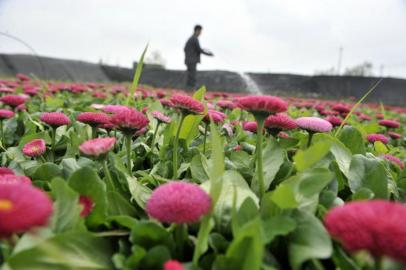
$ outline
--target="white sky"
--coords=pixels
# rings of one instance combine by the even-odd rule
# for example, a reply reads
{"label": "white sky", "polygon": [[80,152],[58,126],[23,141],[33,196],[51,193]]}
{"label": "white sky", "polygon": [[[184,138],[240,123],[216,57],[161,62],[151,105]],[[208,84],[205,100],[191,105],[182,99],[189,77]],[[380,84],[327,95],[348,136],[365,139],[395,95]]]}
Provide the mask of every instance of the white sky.
{"label": "white sky", "polygon": [[[183,69],[183,46],[196,22],[204,26],[200,44],[216,53],[214,58],[203,57],[200,69],[223,69],[239,71],[253,71],[283,73],[313,74],[315,70],[323,70],[337,65],[339,47],[344,46],[342,69],[370,60],[374,65],[374,73],[380,75],[380,65],[384,65],[384,75],[389,76],[406,77],[406,0],[202,0],[198,1],[194,0],[0,0],[0,31],[15,35],[28,43],[41,55],[98,62],[101,58],[104,62],[116,65],[130,66],[133,60],[138,58],[147,42],[150,44],[150,51],[159,50],[165,59],[168,68]],[[28,49],[16,42],[0,36],[0,52],[29,53]]]}

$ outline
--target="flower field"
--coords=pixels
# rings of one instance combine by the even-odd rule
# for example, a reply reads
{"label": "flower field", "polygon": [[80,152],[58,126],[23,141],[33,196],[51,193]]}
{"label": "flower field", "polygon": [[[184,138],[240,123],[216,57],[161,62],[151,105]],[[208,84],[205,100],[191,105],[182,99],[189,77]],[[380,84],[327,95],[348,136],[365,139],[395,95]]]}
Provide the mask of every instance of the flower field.
{"label": "flower field", "polygon": [[42,81],[18,74],[16,78],[0,80],[0,264],[5,270],[82,269],[159,269],[170,270],[193,269],[296,269],[404,269],[406,261],[406,210],[405,129],[406,109],[374,104],[360,104],[353,101],[302,99],[290,97],[254,96],[206,91],[204,87],[193,93],[170,89],[159,89],[124,84],[68,83]]}

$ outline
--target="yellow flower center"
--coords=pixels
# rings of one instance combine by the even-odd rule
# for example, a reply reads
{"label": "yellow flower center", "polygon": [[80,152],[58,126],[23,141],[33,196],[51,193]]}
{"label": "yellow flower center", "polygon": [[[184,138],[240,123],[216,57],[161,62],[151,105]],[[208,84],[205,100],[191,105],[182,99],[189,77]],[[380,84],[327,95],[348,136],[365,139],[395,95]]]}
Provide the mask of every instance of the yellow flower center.
{"label": "yellow flower center", "polygon": [[11,210],[13,206],[12,202],[10,200],[4,199],[0,199],[0,211],[4,210],[5,211]]}

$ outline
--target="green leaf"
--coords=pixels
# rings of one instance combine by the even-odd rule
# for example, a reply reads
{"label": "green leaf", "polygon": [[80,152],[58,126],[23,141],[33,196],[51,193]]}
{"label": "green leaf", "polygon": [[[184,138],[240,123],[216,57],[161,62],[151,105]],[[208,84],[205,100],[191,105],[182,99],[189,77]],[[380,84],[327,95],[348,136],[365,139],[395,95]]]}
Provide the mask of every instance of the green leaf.
{"label": "green leaf", "polygon": [[375,141],[374,144],[375,151],[376,151],[378,155],[380,154],[384,154],[388,153],[389,150],[388,149],[383,143],[379,141]]}
{"label": "green leaf", "polygon": [[147,253],[143,258],[140,263],[143,267],[145,269],[162,269],[163,265],[166,261],[171,259],[171,255],[169,249],[165,246],[159,245],[150,249]]}
{"label": "green leaf", "polygon": [[97,238],[88,233],[80,232],[66,232],[47,239],[30,249],[26,249],[21,252],[14,254],[7,260],[5,268],[15,270],[57,270],[66,269],[89,270],[109,270],[114,269],[111,260],[112,252],[110,248],[110,243],[101,238]]}
{"label": "green leaf", "polygon": [[119,193],[115,191],[108,191],[107,194],[108,201],[107,210],[108,215],[118,215],[135,216],[136,214],[136,210],[132,204],[124,197]]}
{"label": "green leaf", "polygon": [[151,248],[157,245],[164,245],[169,247],[173,247],[173,240],[169,232],[159,224],[153,221],[146,220],[142,220],[135,225],[132,229],[130,239],[132,243],[138,245],[147,249]]}
{"label": "green leaf", "polygon": [[351,126],[344,126],[341,133],[339,135],[339,139],[352,153],[353,154],[365,154],[365,149],[363,137],[361,133],[355,128]]}
{"label": "green leaf", "polygon": [[212,148],[211,158],[208,165],[209,169],[210,187],[210,194],[212,201],[212,206],[215,207],[218,199],[222,191],[222,187],[223,183],[222,179],[224,172],[225,163],[224,162],[224,147],[219,134],[214,123],[210,123],[211,139],[211,150]]}
{"label": "green leaf", "polygon": [[[268,144],[266,146],[263,151],[263,157],[264,179],[264,184],[265,190],[268,190],[271,184],[279,170],[284,161],[285,153],[282,148],[281,148],[273,137],[271,137]],[[258,185],[257,173],[255,173],[252,181],[251,186],[254,191],[258,191],[259,188]]]}
{"label": "green leaf", "polygon": [[[236,192],[236,202],[235,206],[237,211],[248,197],[252,199],[254,203],[258,206],[259,200],[255,193],[251,190],[246,182],[238,172],[234,171],[226,171],[223,176],[223,180],[222,189],[217,203],[214,208],[214,217],[216,221],[216,225],[220,227],[227,227],[231,219],[231,215],[233,207],[234,189]],[[211,185],[209,181],[207,181],[200,186],[205,190],[211,190]]]}
{"label": "green leaf", "polygon": [[146,186],[138,182],[138,180],[134,177],[126,176],[128,177],[126,177],[129,189],[133,200],[143,209],[145,209],[145,205],[150,196],[152,192],[152,190]]}
{"label": "green leaf", "polygon": [[190,171],[191,169],[192,178],[198,182],[199,183],[205,182],[205,181],[209,180],[208,171],[208,166],[206,157],[201,153],[194,155],[190,164]]}
{"label": "green leaf", "polygon": [[134,97],[135,91],[137,88],[142,71],[143,67],[144,59],[144,57],[146,53],[148,48],[148,44],[147,44],[137,64],[133,79],[128,96],[126,101],[126,105],[129,106],[133,104],[134,104]]}
{"label": "green leaf", "polygon": [[264,249],[262,237],[262,226],[261,221],[258,217],[245,225],[231,243],[226,253],[225,260],[217,265],[216,265],[215,269],[229,269],[252,270],[257,270],[261,269],[262,262]]}
{"label": "green leaf", "polygon": [[239,211],[235,211],[232,217],[232,227],[233,235],[236,236],[239,232],[241,228],[242,227],[247,223],[256,218],[259,214],[258,208],[258,204],[255,202],[249,197],[247,197],[242,204],[238,210]]}
{"label": "green leaf", "polygon": [[313,215],[303,211],[295,210],[293,217],[296,221],[297,226],[295,230],[291,235],[288,247],[289,253],[289,259],[292,270],[301,269],[301,265],[306,261],[310,259],[324,259],[329,258],[332,254],[332,242],[326,230],[320,221]]}
{"label": "green leaf", "polygon": [[185,117],[179,136],[180,139],[184,139],[186,142],[187,147],[197,135],[199,132],[199,125],[201,121],[204,117],[203,115],[196,115],[190,114]]}
{"label": "green leaf", "polygon": [[52,194],[54,198],[54,202],[52,219],[51,226],[54,232],[58,233],[71,230],[86,230],[84,224],[84,220],[80,217],[81,209],[79,205],[79,194],[69,187],[65,181],[59,178],[56,178],[51,181]]}
{"label": "green leaf", "polygon": [[355,193],[362,188],[367,188],[375,194],[374,198],[378,198],[387,199],[389,195],[388,192],[388,178],[385,169],[384,165],[377,159],[373,157],[368,157],[356,154],[353,157],[350,168],[348,180],[351,191]]}
{"label": "green leaf", "polygon": [[276,215],[278,216],[273,216],[262,221],[262,227],[264,232],[263,243],[266,244],[271,243],[273,239],[277,236],[283,236],[288,234],[293,231],[296,227],[296,223],[295,220],[290,217],[282,215]]}
{"label": "green leaf", "polygon": [[107,198],[106,187],[105,183],[101,180],[96,172],[92,168],[88,167],[83,167],[72,174],[68,181],[69,185],[80,194],[87,197],[90,197],[94,204],[94,206],[90,214],[86,217],[86,221],[87,225],[91,227],[103,224],[107,215]]}
{"label": "green leaf", "polygon": [[302,171],[313,166],[326,156],[330,149],[331,145],[331,143],[327,141],[323,141],[313,145],[307,149],[303,151],[299,150],[293,158],[296,167],[298,171]]}
{"label": "green leaf", "polygon": [[55,177],[63,176],[62,175],[62,171],[60,167],[53,163],[47,162],[38,166],[31,177],[33,181],[34,180],[50,181]]}

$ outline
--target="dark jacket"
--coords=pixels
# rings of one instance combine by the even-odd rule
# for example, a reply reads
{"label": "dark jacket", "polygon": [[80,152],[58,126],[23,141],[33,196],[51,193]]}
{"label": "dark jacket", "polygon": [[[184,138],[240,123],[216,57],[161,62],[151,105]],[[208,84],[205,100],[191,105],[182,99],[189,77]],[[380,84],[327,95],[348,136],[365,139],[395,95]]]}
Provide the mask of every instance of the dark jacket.
{"label": "dark jacket", "polygon": [[198,39],[199,38],[194,35],[192,35],[187,41],[184,48],[185,56],[185,64],[193,64],[200,63],[200,54],[202,54],[211,55],[200,47],[200,44]]}

